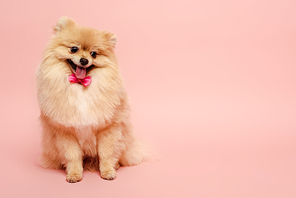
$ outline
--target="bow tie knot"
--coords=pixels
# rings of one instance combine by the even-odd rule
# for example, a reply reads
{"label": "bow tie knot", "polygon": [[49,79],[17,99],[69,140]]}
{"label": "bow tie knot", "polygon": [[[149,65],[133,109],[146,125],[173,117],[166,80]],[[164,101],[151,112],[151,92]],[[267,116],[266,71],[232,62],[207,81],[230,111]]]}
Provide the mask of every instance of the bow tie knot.
{"label": "bow tie knot", "polygon": [[68,77],[69,82],[75,83],[79,83],[83,85],[85,87],[86,87],[90,84],[92,80],[91,81],[91,76],[88,76],[83,79],[78,79],[75,75],[74,73],[72,74]]}

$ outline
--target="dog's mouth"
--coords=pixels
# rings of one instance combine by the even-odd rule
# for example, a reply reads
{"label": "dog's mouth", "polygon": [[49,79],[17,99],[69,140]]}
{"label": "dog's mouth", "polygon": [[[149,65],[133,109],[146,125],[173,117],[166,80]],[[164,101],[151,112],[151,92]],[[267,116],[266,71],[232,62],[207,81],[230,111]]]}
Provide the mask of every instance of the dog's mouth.
{"label": "dog's mouth", "polygon": [[87,68],[76,65],[71,59],[67,59],[67,61],[70,65],[73,72],[79,80],[80,79],[84,79],[86,76],[90,71],[91,70],[96,66],[92,65],[91,65],[88,67]]}

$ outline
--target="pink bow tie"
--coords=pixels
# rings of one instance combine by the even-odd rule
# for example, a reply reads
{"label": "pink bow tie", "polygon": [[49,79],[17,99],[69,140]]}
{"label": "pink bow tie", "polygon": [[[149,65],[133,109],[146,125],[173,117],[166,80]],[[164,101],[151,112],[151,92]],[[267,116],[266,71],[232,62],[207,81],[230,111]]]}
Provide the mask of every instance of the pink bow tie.
{"label": "pink bow tie", "polygon": [[86,87],[90,84],[92,80],[91,81],[91,76],[88,76],[83,79],[78,79],[75,75],[74,73],[72,74],[68,77],[69,82],[76,83],[80,83],[85,87]]}

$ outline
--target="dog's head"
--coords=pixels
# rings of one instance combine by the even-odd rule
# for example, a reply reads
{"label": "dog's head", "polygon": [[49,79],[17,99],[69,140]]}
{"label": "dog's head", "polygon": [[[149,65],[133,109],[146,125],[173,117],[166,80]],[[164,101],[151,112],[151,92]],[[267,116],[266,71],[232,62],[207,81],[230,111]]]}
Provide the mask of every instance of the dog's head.
{"label": "dog's head", "polygon": [[112,60],[115,61],[113,50],[117,41],[117,37],[113,33],[106,31],[101,31],[86,27],[77,25],[73,19],[66,17],[61,17],[54,28],[55,34],[51,44],[51,48],[53,55],[61,61],[65,62],[76,76],[77,78],[82,79],[93,69],[112,65]]}

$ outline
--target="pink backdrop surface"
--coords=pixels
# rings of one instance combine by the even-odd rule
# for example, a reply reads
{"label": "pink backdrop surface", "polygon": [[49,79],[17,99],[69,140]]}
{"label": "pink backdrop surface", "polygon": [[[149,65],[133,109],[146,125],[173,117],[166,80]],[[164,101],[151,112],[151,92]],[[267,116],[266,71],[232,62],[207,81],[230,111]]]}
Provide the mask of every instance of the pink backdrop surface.
{"label": "pink backdrop surface", "polygon": [[[291,0],[275,1],[258,0],[242,1],[227,0],[223,1],[213,0],[151,1],[94,1],[77,1],[63,0],[41,1],[33,0],[1,1],[0,6],[0,49],[1,53],[0,114],[0,197],[168,197],[225,197],[229,198],[270,197],[296,198],[296,121],[296,1]],[[116,181],[106,181],[100,178],[99,173],[85,172],[83,180],[75,184],[68,184],[65,179],[65,172],[43,169],[36,163],[40,154],[40,127],[38,121],[39,112],[36,94],[34,73],[41,60],[43,50],[52,34],[51,28],[61,16],[70,16],[80,24],[100,29],[107,29],[117,34],[119,40],[116,49],[121,69],[132,104],[134,125],[140,138],[150,144],[159,153],[159,159],[155,162],[148,162],[139,166],[119,168]]]}

